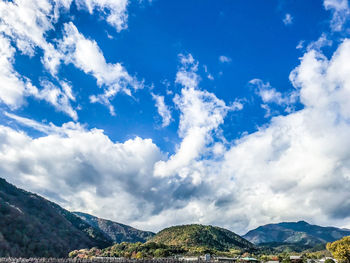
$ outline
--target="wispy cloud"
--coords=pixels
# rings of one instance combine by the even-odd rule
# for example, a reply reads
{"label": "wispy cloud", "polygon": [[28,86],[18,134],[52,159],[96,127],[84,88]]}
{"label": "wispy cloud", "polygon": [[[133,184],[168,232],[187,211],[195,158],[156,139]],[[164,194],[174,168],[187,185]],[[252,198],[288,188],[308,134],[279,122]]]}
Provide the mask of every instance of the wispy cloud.
{"label": "wispy cloud", "polygon": [[293,24],[293,18],[291,14],[287,13],[283,19],[283,23],[286,25],[290,25]]}
{"label": "wispy cloud", "polygon": [[233,60],[231,58],[227,56],[222,55],[220,56],[219,57],[219,61],[222,63],[229,63]]}
{"label": "wispy cloud", "polygon": [[143,88],[143,84],[134,77],[132,77],[122,65],[121,63],[114,63],[116,64],[107,63],[103,54],[96,42],[86,38],[80,33],[73,23],[64,24],[64,35],[63,39],[59,41],[59,51],[62,55],[63,60],[67,64],[71,63],[86,73],[86,74],[90,74],[95,77],[99,86],[103,88],[104,92],[98,95],[91,95],[89,100],[93,103],[97,102],[103,104],[109,108],[111,114],[115,116],[115,111],[114,107],[111,103],[111,100],[115,97],[117,93],[122,92],[126,94],[131,95],[132,90]]}
{"label": "wispy cloud", "polygon": [[168,126],[171,122],[172,120],[171,113],[168,107],[165,103],[164,100],[164,96],[157,95],[153,93],[151,93],[152,97],[155,101],[156,103],[155,105],[157,109],[158,113],[162,118],[162,126],[163,128]]}
{"label": "wispy cloud", "polygon": [[330,24],[332,30],[335,31],[340,31],[342,30],[345,23],[349,18],[350,14],[350,10],[348,0],[324,0],[323,4],[326,10],[330,10],[332,13],[332,18]]}

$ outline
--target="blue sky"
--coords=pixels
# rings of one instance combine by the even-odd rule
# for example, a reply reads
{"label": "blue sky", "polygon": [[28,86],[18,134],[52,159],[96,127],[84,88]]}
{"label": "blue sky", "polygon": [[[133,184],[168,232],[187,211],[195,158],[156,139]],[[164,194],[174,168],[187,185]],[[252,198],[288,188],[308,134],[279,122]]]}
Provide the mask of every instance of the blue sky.
{"label": "blue sky", "polygon": [[[347,226],[350,214],[343,211],[350,207],[348,192],[349,181],[348,132],[350,128],[348,113],[349,84],[348,45],[350,8],[347,0],[248,0],[139,1],[133,0],[18,0],[10,1],[0,0],[0,45],[1,65],[0,78],[1,142],[0,159],[2,176],[21,187],[39,193],[71,210],[79,210],[142,228],[156,231],[171,224],[190,223],[216,224],[241,233],[260,224],[288,220],[308,220],[314,223]],[[336,192],[338,197],[329,199]]]}
{"label": "blue sky", "polygon": [[[69,20],[66,16],[74,16],[74,24],[85,37],[95,40],[109,63],[121,62],[129,73],[144,83],[144,89],[134,93],[133,97],[123,94],[115,97],[112,102],[116,111],[116,116],[111,116],[103,105],[90,103],[88,97],[98,89],[95,79],[70,65],[60,67],[58,75],[70,81],[79,99],[76,104],[81,106],[79,113],[79,122],[86,124],[91,128],[96,127],[104,129],[111,139],[120,141],[136,136],[151,138],[166,151],[174,151],[174,143],[168,143],[164,138],[177,142],[177,123],[175,110],[174,123],[166,129],[157,129],[160,122],[150,91],[163,96],[170,105],[173,96],[167,96],[166,90],[178,92],[180,88],[174,82],[179,62],[178,54],[192,54],[200,63],[199,74],[202,80],[199,87],[214,93],[220,98],[229,103],[237,99],[246,100],[244,111],[227,116],[233,120],[227,123],[224,130],[229,138],[233,139],[246,131],[251,132],[268,120],[253,89],[248,85],[250,80],[258,78],[270,83],[280,91],[287,91],[293,89],[288,77],[291,70],[298,65],[299,57],[303,54],[296,47],[301,39],[310,42],[317,38],[328,26],[329,13],[324,9],[321,1],[311,1],[306,5],[300,1],[272,1],[268,4],[261,1],[253,1],[248,4],[244,1],[222,1],[215,3],[208,1],[179,2],[159,1],[140,3],[136,1],[129,4],[128,28],[119,33],[100,18],[100,14],[91,15],[72,6],[70,12],[62,15],[61,20],[48,34],[52,40],[61,38],[62,23]],[[21,109],[21,115],[40,121],[47,120],[59,125],[72,120],[67,114],[59,113],[47,103],[34,101]],[[34,84],[38,84],[40,78],[52,79],[50,75],[40,62],[40,49],[32,59],[17,53],[16,70],[26,76],[30,76]],[[293,13],[293,25],[284,25],[283,20],[288,13]],[[228,57],[229,62],[220,62],[220,56]],[[315,10],[314,15],[307,14],[310,9]],[[208,79],[209,73],[214,79]]]}

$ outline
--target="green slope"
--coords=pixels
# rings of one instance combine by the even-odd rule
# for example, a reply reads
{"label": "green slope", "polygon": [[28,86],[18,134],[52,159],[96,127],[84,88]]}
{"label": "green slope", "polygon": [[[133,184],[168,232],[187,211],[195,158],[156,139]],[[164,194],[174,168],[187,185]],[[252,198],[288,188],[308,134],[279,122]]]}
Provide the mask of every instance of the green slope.
{"label": "green slope", "polygon": [[112,241],[108,238],[100,231],[94,228],[75,215],[55,204],[35,194],[19,189],[0,178],[0,257],[66,257],[71,250],[96,246],[99,247],[105,247],[112,244]]}
{"label": "green slope", "polygon": [[231,249],[238,249],[240,250],[253,249],[254,245],[245,239],[234,233],[228,230],[219,227],[202,225],[196,224],[188,225],[175,226],[167,228],[161,231],[148,242],[153,242],[167,245],[172,246],[180,246],[189,248],[194,247],[204,247],[220,251],[227,251]]}

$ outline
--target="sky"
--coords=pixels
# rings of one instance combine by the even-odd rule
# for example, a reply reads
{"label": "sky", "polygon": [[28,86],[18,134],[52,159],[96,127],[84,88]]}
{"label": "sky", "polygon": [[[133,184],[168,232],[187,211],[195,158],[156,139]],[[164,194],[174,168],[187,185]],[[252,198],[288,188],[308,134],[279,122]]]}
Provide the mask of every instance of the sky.
{"label": "sky", "polygon": [[350,227],[350,8],[348,0],[177,0],[0,0],[0,176],[19,187],[39,194],[71,211],[81,211],[146,230],[157,231],[172,225],[195,223],[217,225],[242,234],[262,224],[304,220],[314,224]]}

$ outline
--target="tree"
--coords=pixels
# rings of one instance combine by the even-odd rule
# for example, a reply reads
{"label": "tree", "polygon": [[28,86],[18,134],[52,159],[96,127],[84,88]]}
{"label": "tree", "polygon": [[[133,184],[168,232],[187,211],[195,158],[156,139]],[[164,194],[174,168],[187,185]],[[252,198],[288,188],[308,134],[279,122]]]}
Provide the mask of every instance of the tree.
{"label": "tree", "polygon": [[159,248],[155,250],[154,253],[154,257],[158,258],[167,257],[168,255],[167,251],[164,249]]}
{"label": "tree", "polygon": [[345,237],[332,243],[328,243],[327,246],[327,250],[329,250],[332,254],[335,259],[342,263],[350,263],[350,236],[346,236],[348,237]]}
{"label": "tree", "polygon": [[144,252],[143,254],[140,250],[139,253],[138,251],[134,257],[137,259],[141,259],[145,257],[144,254]]}

